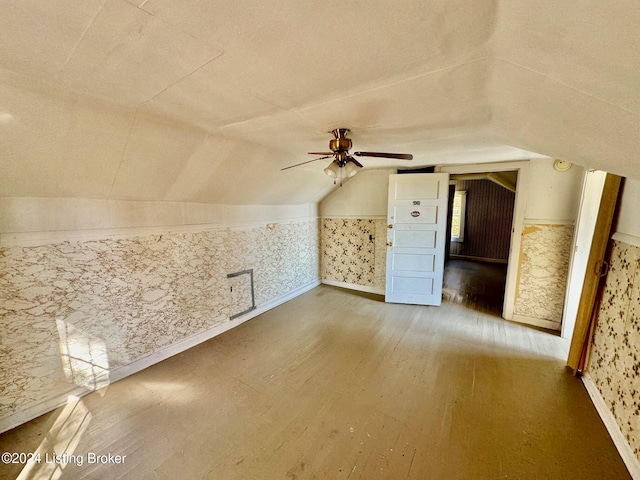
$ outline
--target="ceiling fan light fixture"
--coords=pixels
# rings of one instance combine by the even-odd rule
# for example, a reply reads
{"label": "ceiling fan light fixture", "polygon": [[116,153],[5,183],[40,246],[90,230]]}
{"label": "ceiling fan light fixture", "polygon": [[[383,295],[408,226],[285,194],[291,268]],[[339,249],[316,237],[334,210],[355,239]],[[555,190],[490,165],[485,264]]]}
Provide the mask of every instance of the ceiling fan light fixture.
{"label": "ceiling fan light fixture", "polygon": [[345,169],[345,173],[347,178],[350,178],[357,174],[358,172],[362,167],[359,166],[352,162],[347,162],[344,168]]}
{"label": "ceiling fan light fixture", "polygon": [[329,166],[324,169],[324,173],[328,176],[334,179],[336,179],[338,176],[339,171],[340,167],[335,163],[337,162],[332,162]]}

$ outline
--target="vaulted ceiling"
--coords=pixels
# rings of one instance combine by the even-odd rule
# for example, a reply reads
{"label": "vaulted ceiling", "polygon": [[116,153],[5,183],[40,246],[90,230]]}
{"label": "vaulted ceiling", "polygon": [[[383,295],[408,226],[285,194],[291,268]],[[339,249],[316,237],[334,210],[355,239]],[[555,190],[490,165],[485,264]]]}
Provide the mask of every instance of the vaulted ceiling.
{"label": "vaulted ceiling", "polygon": [[[65,197],[241,204],[298,204],[318,201],[334,187],[322,171],[329,161],[320,161],[282,172],[281,167],[311,159],[306,152],[327,149],[331,128],[350,127],[354,149],[414,153],[413,167],[446,163],[472,163],[550,156],[640,179],[640,4],[636,0],[560,2],[556,0],[517,2],[506,0],[469,0],[274,2],[250,0],[10,0],[0,3],[0,196]],[[366,168],[410,165],[406,162],[363,159]]]}

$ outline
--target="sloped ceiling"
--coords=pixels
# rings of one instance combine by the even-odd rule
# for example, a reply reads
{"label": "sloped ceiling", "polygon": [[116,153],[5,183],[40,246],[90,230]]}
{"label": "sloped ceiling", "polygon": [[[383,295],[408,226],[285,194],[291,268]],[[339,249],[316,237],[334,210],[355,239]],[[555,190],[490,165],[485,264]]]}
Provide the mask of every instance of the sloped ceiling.
{"label": "sloped ceiling", "polygon": [[[62,197],[239,204],[300,204],[318,201],[335,187],[322,172],[328,161],[320,161],[282,172],[281,167],[311,159],[305,152],[326,150],[332,128],[350,127],[355,149],[414,153],[413,167],[446,163],[471,163],[551,156],[638,179],[640,103],[640,5],[636,0],[563,2],[544,0],[533,2],[469,0],[279,2],[179,0],[7,0],[0,5],[0,195],[7,197]],[[408,163],[364,158],[365,167],[394,167]]]}

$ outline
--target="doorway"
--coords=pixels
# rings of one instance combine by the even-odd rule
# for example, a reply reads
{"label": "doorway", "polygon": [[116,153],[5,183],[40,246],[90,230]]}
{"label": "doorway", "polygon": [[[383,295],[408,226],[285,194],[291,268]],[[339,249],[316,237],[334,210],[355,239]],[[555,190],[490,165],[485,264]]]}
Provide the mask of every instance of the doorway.
{"label": "doorway", "polygon": [[469,307],[501,316],[503,305],[517,182],[517,171],[500,172],[450,175],[450,210],[449,247],[445,267],[445,294],[449,300],[458,303],[463,303]]}
{"label": "doorway", "polygon": [[[507,179],[507,183],[513,187],[513,202],[511,206],[511,223],[507,230],[508,240],[508,250],[506,254],[506,262],[501,263],[504,274],[504,292],[501,311],[498,313],[505,319],[512,320],[513,316],[516,294],[519,255],[521,246],[521,237],[524,223],[525,205],[524,199],[528,194],[528,161],[514,161],[501,163],[466,165],[444,165],[437,167],[436,171],[449,173],[453,179],[460,180],[477,179],[480,174],[488,180],[491,175],[497,181],[504,181],[506,177],[499,172],[510,172],[506,176],[516,181],[512,182]],[[488,260],[490,257],[483,257],[477,253],[469,256],[476,258],[465,259],[452,257],[452,259],[469,261]],[[460,250],[456,251],[452,248],[452,255],[460,255]]]}

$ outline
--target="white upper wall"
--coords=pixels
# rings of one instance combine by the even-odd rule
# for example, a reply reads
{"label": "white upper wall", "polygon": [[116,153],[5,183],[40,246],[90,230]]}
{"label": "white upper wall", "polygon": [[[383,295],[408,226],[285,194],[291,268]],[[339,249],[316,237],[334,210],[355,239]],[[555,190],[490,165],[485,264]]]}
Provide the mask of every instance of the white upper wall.
{"label": "white upper wall", "polygon": [[152,202],[65,198],[20,197],[16,198],[0,198],[0,244],[32,244],[40,241],[90,238],[136,232],[189,230],[231,226],[237,227],[257,223],[268,223],[317,218],[318,214],[317,204],[290,205],[234,205],[169,202]]}
{"label": "white upper wall", "polygon": [[621,193],[619,208],[619,214],[615,231],[618,233],[631,236],[636,238],[636,243],[640,245],[640,221],[638,221],[640,209],[640,181],[634,180],[626,179]]}
{"label": "white upper wall", "polygon": [[361,218],[387,216],[389,175],[398,172],[394,169],[379,169],[377,170],[363,170],[343,184],[342,188],[338,186],[320,203],[319,212],[322,217],[354,217]]}
{"label": "white upper wall", "polygon": [[[523,173],[528,184],[528,196],[525,200],[525,222],[530,223],[542,223],[572,224],[576,220],[580,197],[584,169],[575,165],[565,172],[555,171],[552,159],[536,159],[522,164],[527,166]],[[377,216],[387,217],[388,176],[397,170],[381,169],[360,172],[341,187],[337,187],[321,202],[319,211],[321,216],[352,217],[364,218]],[[499,171],[501,163],[490,164],[490,171]],[[483,164],[473,165],[473,171],[482,172]]]}
{"label": "white upper wall", "polygon": [[528,174],[530,184],[529,197],[526,201],[525,218],[528,223],[552,223],[571,224],[576,220],[578,210],[584,172],[582,167],[574,165],[567,171],[556,171],[553,166],[554,160],[548,159],[541,159],[530,162]]}

